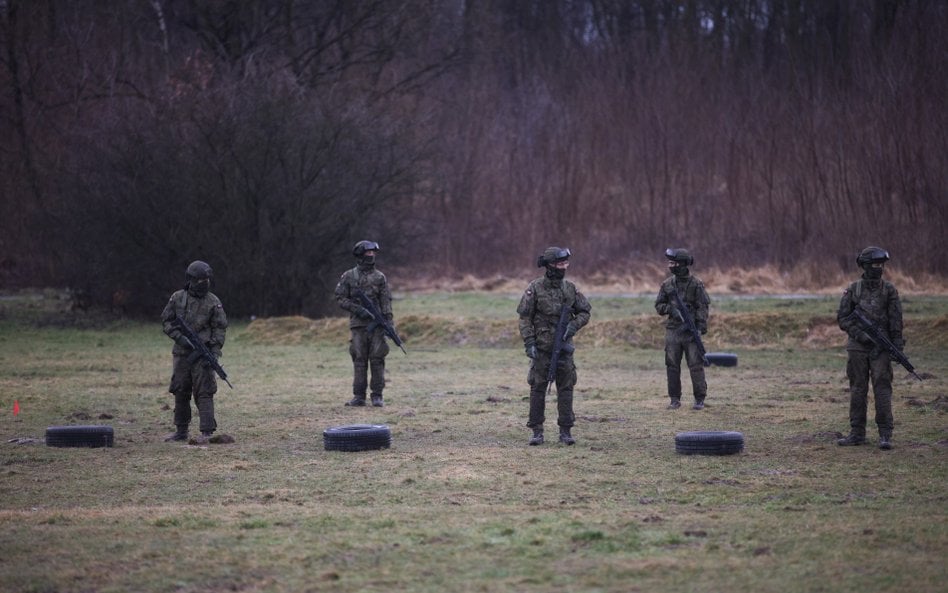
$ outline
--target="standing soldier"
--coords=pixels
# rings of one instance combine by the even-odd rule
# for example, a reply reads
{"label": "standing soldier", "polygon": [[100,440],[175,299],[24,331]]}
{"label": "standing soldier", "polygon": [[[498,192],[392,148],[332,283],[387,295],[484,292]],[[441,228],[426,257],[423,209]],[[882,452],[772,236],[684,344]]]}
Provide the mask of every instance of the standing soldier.
{"label": "standing soldier", "polygon": [[565,306],[568,322],[562,340],[563,345],[555,371],[555,380],[557,391],[558,424],[560,428],[559,442],[572,446],[576,442],[570,433],[575,419],[573,411],[573,391],[577,378],[573,355],[572,336],[589,322],[591,308],[590,303],[574,284],[564,278],[569,265],[570,249],[549,247],[538,257],[537,266],[546,269],[545,276],[535,280],[527,287],[518,307],[520,333],[524,341],[526,355],[531,359],[528,381],[531,388],[528,426],[534,430],[529,445],[539,445],[543,443],[543,433],[545,398],[548,385],[547,379],[553,353],[556,328]]}
{"label": "standing soldier", "polygon": [[837,318],[839,326],[849,337],[846,349],[848,354],[847,371],[850,387],[850,434],[837,442],[841,446],[861,445],[866,442],[867,407],[869,383],[871,378],[875,402],[875,419],[879,433],[879,449],[892,450],[891,440],[894,423],[891,403],[893,371],[889,353],[880,346],[876,346],[854,317],[853,313],[856,309],[871,322],[901,351],[904,347],[902,310],[898,291],[890,282],[882,280],[885,263],[890,259],[888,252],[878,247],[869,246],[857,255],[856,262],[863,270],[862,278],[854,282],[845,290],[838,309]]}
{"label": "standing soldier", "polygon": [[666,322],[665,357],[669,402],[668,409],[679,409],[682,394],[681,373],[681,362],[684,355],[690,374],[694,397],[693,410],[703,410],[707,391],[703,360],[694,336],[687,329],[678,311],[674,294],[677,292],[692,318],[698,331],[703,335],[707,332],[710,300],[700,279],[691,275],[688,266],[693,265],[693,258],[686,249],[666,249],[665,254],[672,275],[662,283],[654,306],[660,315],[669,317]]}
{"label": "standing soldier", "polygon": [[[335,297],[340,307],[350,313],[350,353],[354,365],[353,397],[345,406],[365,406],[367,388],[371,387],[371,404],[376,407],[383,407],[383,391],[385,384],[385,358],[389,351],[383,327],[377,325],[370,334],[367,327],[374,321],[371,312],[359,302],[358,291],[362,291],[374,304],[378,311],[391,323],[393,318],[391,296],[385,275],[375,267],[376,254],[381,250],[377,242],[364,240],[354,244],[353,253],[357,260],[357,266],[343,273],[335,289]],[[371,385],[368,381],[368,369],[371,368]]]}
{"label": "standing soldier", "polygon": [[186,268],[186,286],[172,295],[161,315],[164,333],[174,340],[173,354],[173,373],[169,390],[176,397],[173,415],[176,432],[166,437],[166,441],[186,441],[192,414],[190,402],[192,395],[198,409],[200,436],[195,441],[200,444],[206,444],[217,427],[214,412],[214,395],[217,391],[216,373],[200,359],[196,360],[189,356],[193,351],[190,343],[174,323],[178,315],[205,344],[216,358],[220,359],[228,323],[221,301],[209,289],[213,273],[211,267],[203,261],[194,261]]}

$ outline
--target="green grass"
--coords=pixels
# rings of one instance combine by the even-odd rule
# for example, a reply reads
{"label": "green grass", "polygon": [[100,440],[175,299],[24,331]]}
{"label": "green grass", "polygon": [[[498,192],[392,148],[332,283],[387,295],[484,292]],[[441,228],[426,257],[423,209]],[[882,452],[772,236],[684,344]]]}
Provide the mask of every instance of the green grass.
{"label": "green grass", "polygon": [[[516,295],[456,294],[398,295],[396,319],[413,318],[413,333],[405,335],[409,356],[392,349],[385,409],[345,409],[352,377],[342,321],[280,341],[238,320],[230,329],[223,362],[236,389],[223,388],[216,400],[221,431],[235,437],[236,444],[199,447],[161,442],[170,427],[170,344],[157,325],[71,317],[53,299],[2,304],[0,321],[0,591],[275,591],[552,591],[599,592],[656,591],[942,591],[948,574],[945,484],[948,480],[947,356],[934,334],[909,335],[910,357],[927,379],[920,384],[895,367],[895,451],[880,452],[870,429],[870,447],[838,448],[833,436],[848,429],[843,343],[807,342],[805,330],[836,311],[834,299],[765,299],[742,304],[717,298],[720,323],[708,335],[710,347],[739,354],[739,367],[708,369],[709,407],[701,412],[664,410],[665,375],[650,298],[593,297],[593,323],[579,339],[576,446],[526,447],[526,361],[514,335],[491,343],[481,336],[515,324]],[[331,425],[383,422],[392,428],[392,449],[359,453],[324,452],[321,431]],[[41,438],[47,425],[102,423],[115,427],[116,446],[105,449],[61,449],[10,439]],[[674,451],[674,433],[685,430],[741,430],[747,440],[745,453],[729,457],[679,456]],[[948,298],[930,297],[906,302],[906,317],[921,328],[935,324],[948,313]],[[775,314],[791,319],[776,331]],[[10,411],[15,398],[22,408],[16,420]]]}

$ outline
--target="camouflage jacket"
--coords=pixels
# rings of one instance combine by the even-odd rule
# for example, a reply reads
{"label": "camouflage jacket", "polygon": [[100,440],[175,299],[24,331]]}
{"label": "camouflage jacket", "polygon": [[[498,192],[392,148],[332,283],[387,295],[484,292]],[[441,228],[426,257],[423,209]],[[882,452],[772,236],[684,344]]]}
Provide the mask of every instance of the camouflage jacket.
{"label": "camouflage jacket", "polygon": [[851,284],[843,293],[837,314],[838,326],[849,335],[847,350],[871,350],[874,345],[869,341],[859,339],[862,330],[858,321],[850,317],[857,306],[862,314],[884,332],[891,341],[901,348],[904,344],[902,308],[898,291],[890,282],[883,280],[870,281],[863,278]]}
{"label": "camouflage jacket", "polygon": [[391,294],[384,274],[376,269],[364,270],[357,266],[343,273],[334,291],[335,298],[340,307],[350,313],[350,328],[367,327],[372,321],[356,314],[362,306],[356,294],[357,290],[361,289],[378,308],[388,321],[392,321],[393,315]]}
{"label": "camouflage jacket", "polygon": [[[161,315],[164,333],[175,341],[182,333],[171,325],[177,314],[203,341],[210,350],[220,356],[225,339],[228,322],[221,302],[217,296],[209,292],[202,297],[198,297],[191,294],[185,288],[175,292],[170,298]],[[187,348],[176,343],[171,351],[175,355],[185,355],[191,351]]]}
{"label": "camouflage jacket", "polygon": [[696,326],[703,334],[708,329],[709,309],[710,299],[701,280],[694,276],[690,275],[680,279],[674,276],[669,277],[662,283],[655,302],[655,309],[660,315],[667,316],[666,329],[678,330],[683,324],[677,315],[672,315],[672,306],[675,302],[672,292],[677,291],[693,318]]}
{"label": "camouflage jacket", "polygon": [[519,330],[524,342],[535,341],[537,349],[544,352],[553,351],[554,331],[559,320],[561,309],[565,303],[571,310],[569,323],[578,331],[588,323],[591,315],[591,304],[570,280],[552,280],[544,276],[533,281],[524,292],[517,309],[519,316]]}

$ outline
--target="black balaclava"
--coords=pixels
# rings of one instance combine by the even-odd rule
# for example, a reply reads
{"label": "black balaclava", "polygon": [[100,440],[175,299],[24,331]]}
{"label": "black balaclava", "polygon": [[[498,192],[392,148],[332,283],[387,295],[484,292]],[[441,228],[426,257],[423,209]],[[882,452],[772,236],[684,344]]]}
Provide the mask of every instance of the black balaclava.
{"label": "black balaclava", "polygon": [[561,281],[565,278],[566,270],[565,268],[556,268],[552,264],[547,266],[546,273],[546,277],[552,280],[557,281]]}
{"label": "black balaclava", "polygon": [[863,265],[864,273],[864,278],[871,282],[877,282],[881,280],[885,268],[874,268],[871,263]]}
{"label": "black balaclava", "polygon": [[687,278],[689,275],[689,267],[679,262],[676,262],[675,265],[669,268],[670,270],[676,278]]}
{"label": "black balaclava", "polygon": [[192,296],[200,298],[206,296],[209,291],[210,278],[199,279],[195,278],[191,278],[188,280],[187,287],[188,293]]}

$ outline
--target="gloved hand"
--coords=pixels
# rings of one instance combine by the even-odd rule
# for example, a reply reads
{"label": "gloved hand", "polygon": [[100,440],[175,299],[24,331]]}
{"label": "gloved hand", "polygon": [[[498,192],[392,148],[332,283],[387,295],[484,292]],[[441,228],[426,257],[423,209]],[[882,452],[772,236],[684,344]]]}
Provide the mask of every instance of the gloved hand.
{"label": "gloved hand", "polygon": [[213,356],[218,360],[220,359],[222,355],[222,351],[220,347],[211,347],[210,350]]}
{"label": "gloved hand", "polygon": [[359,306],[356,310],[356,315],[362,318],[367,319],[373,319],[373,315],[367,308]]}
{"label": "gloved hand", "polygon": [[701,335],[706,335],[707,331],[707,326],[703,324],[699,324],[701,325],[697,325],[697,327]]}
{"label": "gloved hand", "polygon": [[175,343],[180,346],[189,349],[193,348],[190,342],[184,335],[179,334],[175,339]]}
{"label": "gloved hand", "polygon": [[891,341],[893,342],[893,343],[899,351],[904,351],[905,344],[905,340],[903,339],[896,339]]}
{"label": "gloved hand", "polygon": [[536,344],[534,340],[525,341],[524,347],[526,356],[531,359],[536,359],[538,355],[537,352]]}
{"label": "gloved hand", "polygon": [[568,323],[566,329],[563,339],[568,340],[577,333],[577,329],[572,323]]}

